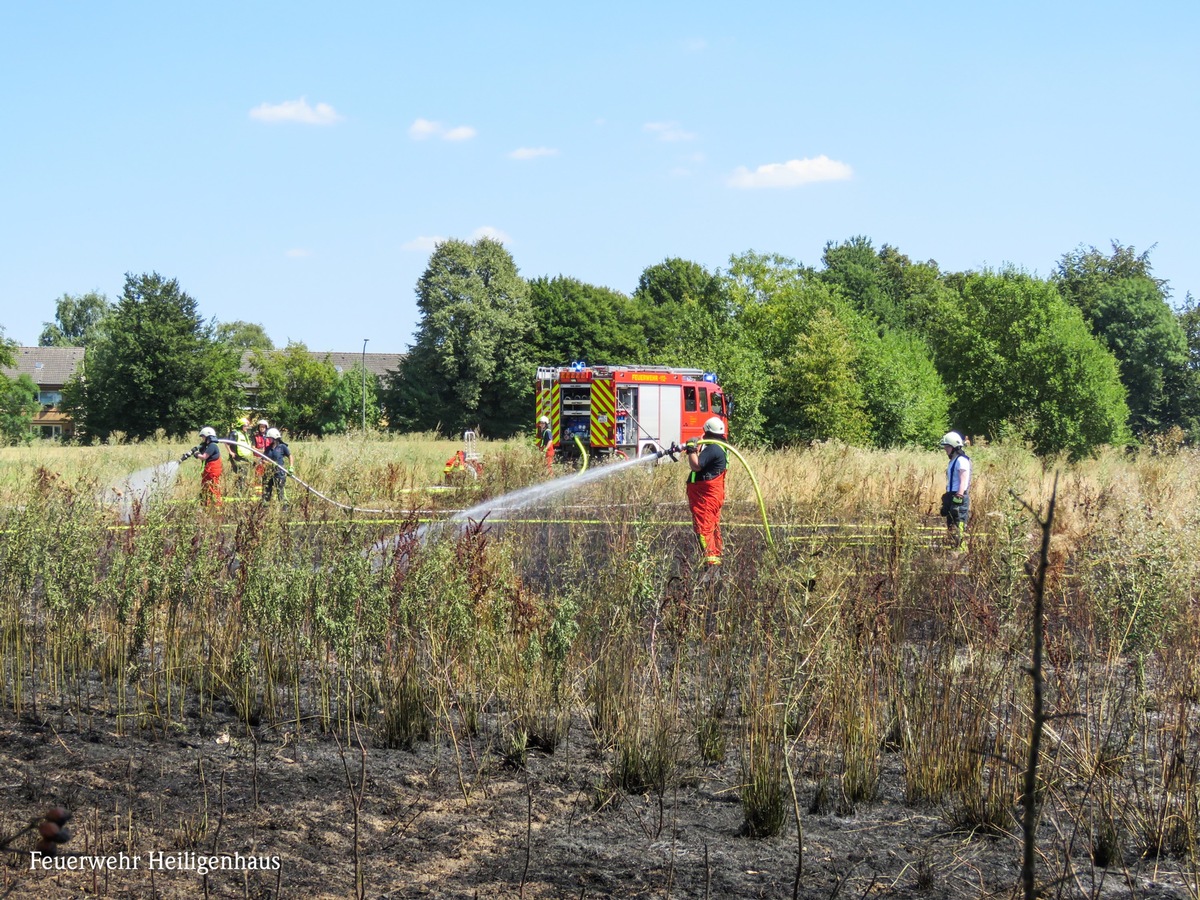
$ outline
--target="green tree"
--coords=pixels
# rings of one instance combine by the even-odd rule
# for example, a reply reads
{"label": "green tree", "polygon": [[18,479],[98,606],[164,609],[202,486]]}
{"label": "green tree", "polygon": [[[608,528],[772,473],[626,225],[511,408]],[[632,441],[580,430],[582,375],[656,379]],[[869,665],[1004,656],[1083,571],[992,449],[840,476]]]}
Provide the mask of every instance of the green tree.
{"label": "green tree", "polygon": [[342,373],[334,385],[330,395],[329,414],[324,433],[342,433],[361,430],[364,416],[364,396],[366,429],[378,429],[382,413],[378,377],[368,371],[364,378],[362,364],[356,364],[353,368]]}
{"label": "green tree", "polygon": [[643,270],[633,296],[650,355],[664,364],[696,365],[688,361],[702,345],[720,342],[721,331],[728,326],[731,311],[721,278],[697,263],[679,258],[670,258]]}
{"label": "green tree", "polygon": [[216,328],[216,337],[222,343],[236,350],[240,353],[269,353],[275,349],[274,344],[261,324],[236,320],[231,322],[217,323]]}
{"label": "green tree", "polygon": [[236,352],[216,341],[213,325],[200,317],[196,301],[181,290],[176,280],[154,273],[137,276],[127,274],[123,293],[87,354],[85,366],[64,389],[64,406],[86,433],[104,438],[117,429],[132,437],[148,437],[160,428],[173,436],[192,432],[207,424],[220,425],[229,421],[241,395],[237,386],[239,362]]}
{"label": "green tree", "polygon": [[841,244],[827,243],[824,249],[823,260],[825,268],[819,275],[825,283],[838,287],[840,291],[856,308],[892,328],[902,328],[906,324],[903,306],[903,287],[898,275],[908,259],[887,245],[877,255],[870,240],[864,236],[856,236]]}
{"label": "green tree", "polygon": [[1153,277],[1149,256],[1150,250],[1137,253],[1135,248],[1112,241],[1112,253],[1107,255],[1095,247],[1080,246],[1062,257],[1051,277],[1063,297],[1082,311],[1089,322],[1095,319],[1093,305],[1101,289],[1106,285],[1129,278],[1150,278],[1165,300],[1169,295],[1167,282]]}
{"label": "green tree", "polygon": [[1169,289],[1166,280],[1154,278],[1148,255],[1114,242],[1109,256],[1093,247],[1065,254],[1052,277],[1061,294],[1082,312],[1094,332],[1117,358],[1128,397],[1131,429],[1138,434],[1161,431],[1176,425],[1193,428],[1200,411],[1193,400],[1199,392],[1196,376],[1187,365],[1187,338],[1169,302]]}
{"label": "green tree", "polygon": [[31,441],[33,434],[31,427],[33,417],[41,407],[38,401],[38,389],[29,374],[22,374],[14,379],[0,374],[0,437],[6,444],[14,444]]}
{"label": "green tree", "polygon": [[854,372],[859,352],[849,328],[827,307],[816,311],[800,334],[795,338],[793,350],[776,365],[776,387],[771,396],[773,406],[771,418],[778,439],[806,441],[834,439],[853,444],[865,444],[869,438],[870,424],[862,386]]}
{"label": "green tree", "polygon": [[[791,364],[770,368],[772,375],[763,400],[764,429],[777,442],[813,438],[815,422],[820,421],[819,436],[865,442],[862,417],[866,417],[869,442],[882,446],[932,443],[944,432],[949,398],[927,348],[915,335],[881,325],[875,316],[847,299],[841,283],[800,265],[788,257],[750,253],[731,258],[725,290],[745,344],[755,347],[763,360],[793,361],[797,346],[812,344],[814,329],[827,334],[835,321],[850,346],[838,356],[849,368],[835,379],[840,393],[830,397],[821,416],[798,417],[794,413],[795,387],[787,382],[798,374],[811,381],[815,374]],[[839,409],[849,417],[845,423],[834,428],[829,417]],[[873,258],[873,251],[859,243],[853,251]],[[813,318],[823,311],[823,322],[816,323]]]}
{"label": "green tree", "polygon": [[56,322],[46,323],[39,337],[39,346],[66,347],[88,347],[94,344],[100,333],[104,319],[110,313],[112,308],[104,294],[93,291],[77,296],[63,294],[56,302]]}
{"label": "green tree", "polygon": [[633,301],[617,291],[584,283],[572,278],[560,276],[553,278],[538,278],[530,281],[530,297],[536,328],[537,363],[547,365],[562,364],[580,360],[595,364],[621,364],[646,363],[647,345],[644,329],[638,319],[638,310]]}
{"label": "green tree", "polygon": [[302,342],[290,342],[283,351],[257,352],[252,356],[250,365],[257,375],[259,404],[271,422],[295,435],[319,435],[338,430],[334,422],[331,396],[338,381],[338,373],[328,358],[317,359]]}
{"label": "green tree", "polygon": [[[12,379],[0,371],[0,440],[9,445],[32,440],[31,421],[39,407],[37,386],[26,373]],[[16,344],[5,337],[3,327],[0,327],[0,368],[15,366]]]}
{"label": "green tree", "polygon": [[946,280],[958,296],[930,319],[928,335],[939,371],[954,397],[950,420],[965,433],[993,437],[1012,435],[1029,441],[1040,454],[1067,451],[1074,457],[1084,456],[1103,444],[1121,444],[1128,440],[1128,410],[1115,359],[1091,333],[1079,311],[1065,302],[1051,283],[1010,270],[952,275]]}
{"label": "green tree", "polygon": [[474,243],[451,239],[438,245],[416,287],[421,319],[413,346],[390,381],[385,400],[391,426],[404,430],[434,430],[455,433],[469,427],[480,427],[487,436],[510,436],[528,425],[531,415],[535,366],[534,353],[535,324],[528,284],[521,278],[510,254],[499,242],[484,237]]}
{"label": "green tree", "polygon": [[1122,382],[1126,388],[1130,410],[1130,427],[1138,434],[1161,431],[1174,425],[1191,426],[1198,411],[1194,408],[1184,409],[1179,392],[1193,376],[1189,371],[1187,338],[1175,314],[1166,303],[1154,281],[1144,275],[1117,280],[1102,287],[1090,304],[1093,331],[1104,341],[1119,363]]}
{"label": "green tree", "polygon": [[888,328],[877,329],[868,321],[858,332],[858,355],[854,365],[856,376],[861,383],[870,425],[871,443],[881,447],[916,445],[933,447],[947,429],[951,401],[945,385],[923,340],[908,331]]}

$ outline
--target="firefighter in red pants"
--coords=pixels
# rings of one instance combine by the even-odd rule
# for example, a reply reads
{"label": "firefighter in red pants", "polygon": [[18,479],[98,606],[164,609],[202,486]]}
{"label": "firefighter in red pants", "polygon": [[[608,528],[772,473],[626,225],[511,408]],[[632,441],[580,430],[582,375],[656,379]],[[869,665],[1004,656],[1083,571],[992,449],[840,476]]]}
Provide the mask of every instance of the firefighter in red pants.
{"label": "firefighter in red pants", "polygon": [[[725,476],[727,465],[727,455],[723,447],[710,442],[701,447],[695,439],[684,445],[690,470],[687,485],[687,495],[695,529],[704,557],[705,566],[710,569],[722,565],[722,541],[719,524],[720,514],[725,498]],[[725,436],[724,422],[718,417],[712,417],[704,423],[704,439],[719,439]]]}
{"label": "firefighter in red pants", "polygon": [[539,449],[544,453],[548,472],[553,472],[553,462],[555,454],[553,436],[550,419],[543,415],[538,420],[537,424]]}
{"label": "firefighter in red pants", "polygon": [[201,478],[200,501],[203,506],[213,506],[220,507],[222,503],[221,484],[222,470],[221,449],[215,430],[211,427],[205,426],[199,431],[200,443],[182,456],[183,461],[194,456],[203,464]]}

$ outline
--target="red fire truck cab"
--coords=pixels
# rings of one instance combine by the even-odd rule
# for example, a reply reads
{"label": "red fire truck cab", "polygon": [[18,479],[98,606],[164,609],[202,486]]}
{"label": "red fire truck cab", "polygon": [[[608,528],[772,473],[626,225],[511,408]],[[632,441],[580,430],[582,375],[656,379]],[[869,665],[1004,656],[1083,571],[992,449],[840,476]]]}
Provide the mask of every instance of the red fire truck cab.
{"label": "red fire truck cab", "polygon": [[588,366],[578,363],[564,367],[538,367],[536,377],[536,415],[549,417],[557,456],[578,457],[580,444],[593,456],[646,455],[702,435],[704,422],[716,415],[728,426],[730,403],[713,375],[697,369],[650,366]]}

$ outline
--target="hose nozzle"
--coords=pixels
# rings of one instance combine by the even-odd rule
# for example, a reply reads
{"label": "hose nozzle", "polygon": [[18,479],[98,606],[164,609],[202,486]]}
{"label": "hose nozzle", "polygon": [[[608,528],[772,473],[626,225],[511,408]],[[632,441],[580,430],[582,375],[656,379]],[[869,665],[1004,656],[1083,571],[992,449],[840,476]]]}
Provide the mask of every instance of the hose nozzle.
{"label": "hose nozzle", "polygon": [[677,462],[678,460],[678,454],[683,450],[676,442],[672,441],[669,447],[658,450],[658,458],[660,459],[664,456],[670,456],[671,460]]}

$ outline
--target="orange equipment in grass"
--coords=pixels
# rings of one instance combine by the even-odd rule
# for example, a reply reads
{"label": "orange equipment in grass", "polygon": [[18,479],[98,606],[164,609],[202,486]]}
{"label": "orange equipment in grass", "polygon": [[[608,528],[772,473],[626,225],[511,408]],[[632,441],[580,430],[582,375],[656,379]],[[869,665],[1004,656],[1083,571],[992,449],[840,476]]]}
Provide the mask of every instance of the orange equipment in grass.
{"label": "orange equipment in grass", "polygon": [[475,432],[468,430],[463,434],[464,448],[456,452],[446,463],[444,469],[444,479],[447,484],[455,484],[470,480],[476,480],[482,474],[483,464],[477,449],[477,438]]}

